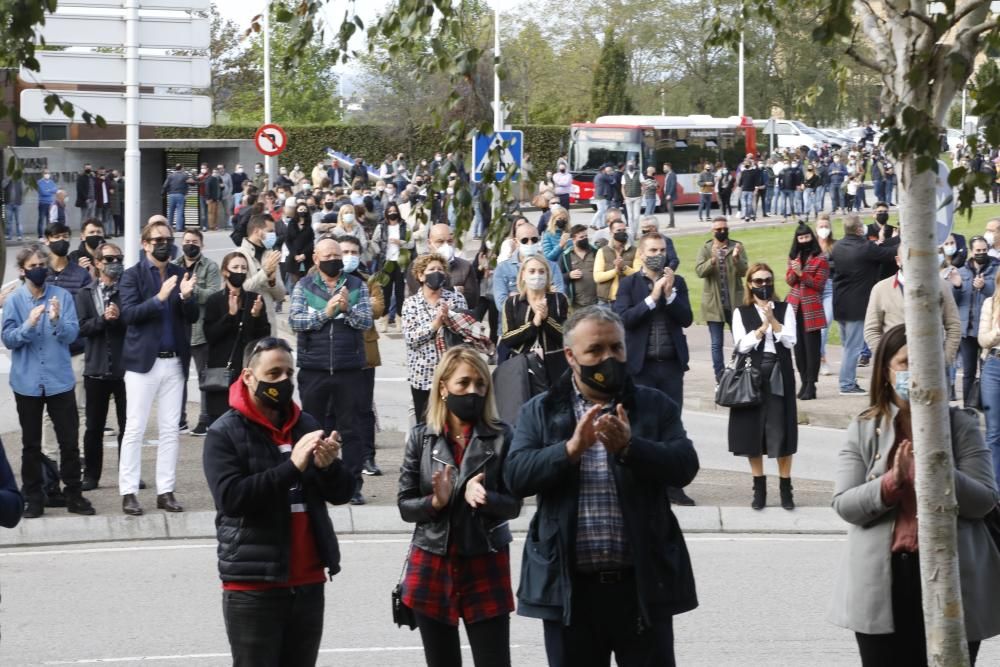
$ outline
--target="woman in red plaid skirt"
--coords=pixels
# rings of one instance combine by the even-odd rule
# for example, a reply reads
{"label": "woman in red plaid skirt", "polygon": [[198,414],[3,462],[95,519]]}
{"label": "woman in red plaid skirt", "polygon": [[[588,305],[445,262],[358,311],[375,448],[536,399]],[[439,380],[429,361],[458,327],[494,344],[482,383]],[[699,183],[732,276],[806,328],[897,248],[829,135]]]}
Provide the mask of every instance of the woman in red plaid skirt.
{"label": "woman in red plaid skirt", "polygon": [[518,516],[522,503],[507,490],[501,473],[513,433],[497,416],[490,373],[481,355],[468,346],[456,346],[444,353],[433,374],[425,424],[418,424],[409,434],[399,483],[398,506],[403,520],[416,523],[402,583],[402,601],[414,611],[429,667],[457,667],[462,664],[458,624],[463,619],[476,667],[510,667],[509,615],[514,609],[510,574],[508,521]]}
{"label": "woman in red plaid skirt", "polygon": [[829,277],[829,264],[812,229],[804,223],[799,222],[789,255],[786,282],[792,287],[786,301],[795,308],[797,336],[794,351],[796,364],[801,380],[801,388],[797,395],[800,400],[816,400],[816,387],[820,368],[822,331],[827,324],[823,307],[823,293]]}

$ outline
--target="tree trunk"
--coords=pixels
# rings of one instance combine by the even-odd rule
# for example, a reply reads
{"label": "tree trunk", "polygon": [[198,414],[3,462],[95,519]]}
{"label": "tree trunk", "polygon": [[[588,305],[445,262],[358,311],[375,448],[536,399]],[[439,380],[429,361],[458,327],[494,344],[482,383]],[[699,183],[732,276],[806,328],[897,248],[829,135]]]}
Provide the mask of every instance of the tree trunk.
{"label": "tree trunk", "polygon": [[964,667],[969,664],[964,624],[956,540],[958,507],[955,498],[948,398],[943,342],[941,291],[935,234],[936,174],[930,170],[917,174],[915,157],[908,155],[901,158],[900,228],[902,239],[905,317],[911,378],[910,394],[915,462],[919,545],[923,606],[929,666]]}

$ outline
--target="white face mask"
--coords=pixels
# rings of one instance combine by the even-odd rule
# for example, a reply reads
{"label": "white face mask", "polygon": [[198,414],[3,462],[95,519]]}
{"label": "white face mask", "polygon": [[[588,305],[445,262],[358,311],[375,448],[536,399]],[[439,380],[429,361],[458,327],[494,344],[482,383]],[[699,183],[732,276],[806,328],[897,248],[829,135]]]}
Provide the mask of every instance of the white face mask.
{"label": "white face mask", "polygon": [[450,262],[454,255],[454,246],[448,243],[439,245],[436,252]]}
{"label": "white face mask", "polygon": [[816,232],[818,237],[825,240],[830,237],[831,233],[831,228],[817,228]]}
{"label": "white face mask", "polygon": [[947,244],[943,246],[944,254],[949,257],[954,255],[957,250],[957,246],[954,244]]}
{"label": "white face mask", "polygon": [[346,224],[351,224],[353,223],[355,219],[355,215],[353,214],[345,214],[343,217],[343,222]]}
{"label": "white face mask", "polygon": [[534,256],[537,252],[537,244],[533,243],[529,243],[520,245],[520,255],[523,257],[529,257]]}
{"label": "white face mask", "polygon": [[524,277],[525,286],[531,290],[541,290],[545,289],[547,282],[545,274],[531,274]]}
{"label": "white face mask", "polygon": [[994,244],[995,236],[993,232],[988,232],[984,233],[984,238],[989,246],[992,247]]}

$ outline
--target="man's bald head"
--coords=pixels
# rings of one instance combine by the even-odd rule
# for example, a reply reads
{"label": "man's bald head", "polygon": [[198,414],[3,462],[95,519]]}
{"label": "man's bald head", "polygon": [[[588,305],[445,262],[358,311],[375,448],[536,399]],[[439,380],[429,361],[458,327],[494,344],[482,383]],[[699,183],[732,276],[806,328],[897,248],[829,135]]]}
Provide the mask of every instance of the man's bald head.
{"label": "man's bald head", "polygon": [[320,240],[314,245],[314,252],[317,264],[322,261],[339,258],[341,257],[341,251],[339,243],[335,239],[327,237]]}
{"label": "man's bald head", "polygon": [[155,223],[159,223],[168,224],[168,219],[164,215],[158,214],[150,216],[147,222],[147,225]]}
{"label": "man's bald head", "polygon": [[431,226],[428,237],[429,246],[434,249],[445,243],[452,243],[453,239],[453,234],[451,228],[448,224],[440,223]]}

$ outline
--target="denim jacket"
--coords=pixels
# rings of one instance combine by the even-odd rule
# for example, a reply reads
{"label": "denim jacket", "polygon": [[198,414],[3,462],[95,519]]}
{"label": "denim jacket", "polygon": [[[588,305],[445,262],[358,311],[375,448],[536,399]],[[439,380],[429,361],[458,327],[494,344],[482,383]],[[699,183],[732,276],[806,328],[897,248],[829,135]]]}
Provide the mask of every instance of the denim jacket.
{"label": "denim jacket", "polygon": [[[3,308],[2,337],[4,345],[12,351],[12,365],[10,373],[10,385],[15,393],[26,396],[52,396],[72,390],[76,384],[71,364],[69,345],[77,338],[79,330],[77,313],[73,296],[66,290],[46,283],[43,295],[36,300],[24,283],[8,296]],[[60,307],[60,317],[53,323],[49,318],[48,301],[54,297],[58,299]],[[46,309],[33,328],[27,323],[31,309],[44,304]]]}

